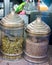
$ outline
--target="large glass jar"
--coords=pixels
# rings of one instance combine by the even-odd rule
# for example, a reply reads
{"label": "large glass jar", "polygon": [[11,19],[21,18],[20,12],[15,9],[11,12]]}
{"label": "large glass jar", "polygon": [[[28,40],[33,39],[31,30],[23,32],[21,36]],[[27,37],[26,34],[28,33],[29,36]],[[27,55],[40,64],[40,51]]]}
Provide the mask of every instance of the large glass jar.
{"label": "large glass jar", "polygon": [[23,48],[24,36],[24,22],[18,15],[13,12],[11,13],[5,17],[1,20],[1,27],[0,27],[2,32],[1,37],[1,43],[2,41],[1,48],[1,52],[3,53],[3,57],[11,60],[16,59],[22,58],[21,57],[21,56],[23,52]]}
{"label": "large glass jar", "polygon": [[24,58],[29,61],[31,62],[40,63],[41,63],[47,60],[47,55],[48,47],[49,39],[50,31],[51,31],[49,26],[42,21],[41,18],[42,17],[37,17],[37,19],[28,25],[26,29],[26,35],[27,35],[26,39],[25,50],[24,49],[25,54]]}

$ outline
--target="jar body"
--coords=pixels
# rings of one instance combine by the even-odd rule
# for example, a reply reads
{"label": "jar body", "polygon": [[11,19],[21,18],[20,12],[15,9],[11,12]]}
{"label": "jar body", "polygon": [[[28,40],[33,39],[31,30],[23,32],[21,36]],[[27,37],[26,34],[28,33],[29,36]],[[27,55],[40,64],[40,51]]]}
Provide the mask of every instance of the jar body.
{"label": "jar body", "polygon": [[21,58],[21,56],[23,52],[23,47],[24,35],[23,37],[24,33],[23,35],[24,31],[24,27],[14,28],[9,28],[3,27],[5,28],[1,27],[2,29],[1,28],[2,32],[2,36],[1,41],[2,43],[1,48],[1,52],[2,52],[4,56],[2,57],[13,60],[14,59]]}
{"label": "jar body", "polygon": [[[37,61],[37,62],[41,60],[43,63],[44,58],[48,57],[47,56],[48,47],[49,39],[49,35],[44,35],[46,36],[40,35],[42,36],[38,35],[37,36],[35,35],[31,35],[30,33],[30,35],[27,33],[26,32],[27,35],[25,47],[25,51],[24,51],[26,56],[29,56],[25,58],[28,59],[32,61],[32,62],[35,61],[33,62]],[[38,61],[38,59],[39,59],[39,60]]]}

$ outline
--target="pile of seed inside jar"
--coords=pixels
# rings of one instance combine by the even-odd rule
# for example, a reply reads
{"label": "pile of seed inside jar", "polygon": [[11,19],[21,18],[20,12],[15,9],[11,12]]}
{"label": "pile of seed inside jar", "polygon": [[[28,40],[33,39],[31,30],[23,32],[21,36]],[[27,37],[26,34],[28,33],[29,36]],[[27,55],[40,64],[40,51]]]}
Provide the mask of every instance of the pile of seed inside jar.
{"label": "pile of seed inside jar", "polygon": [[[14,41],[8,40],[10,39],[6,36],[2,38],[2,46],[1,46],[3,54],[5,54],[5,57],[10,58],[12,57],[13,58],[17,58],[17,56],[23,53],[23,38],[21,37],[22,38],[18,38],[16,37]],[[16,54],[16,57],[15,56]],[[14,56],[15,57],[13,57],[13,56]]]}

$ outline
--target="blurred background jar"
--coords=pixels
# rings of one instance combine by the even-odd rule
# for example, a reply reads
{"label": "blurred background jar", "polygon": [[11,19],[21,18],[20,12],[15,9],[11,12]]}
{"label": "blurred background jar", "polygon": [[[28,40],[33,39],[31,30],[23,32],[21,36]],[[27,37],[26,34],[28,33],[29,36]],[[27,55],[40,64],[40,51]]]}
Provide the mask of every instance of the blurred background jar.
{"label": "blurred background jar", "polygon": [[1,20],[1,24],[0,29],[1,27],[1,44],[2,42],[1,47],[1,51],[3,55],[3,58],[6,58],[11,60],[16,59],[22,58],[21,57],[21,56],[23,52],[23,48],[24,36],[24,21],[16,14],[12,11],[12,12],[5,17]]}
{"label": "blurred background jar", "polygon": [[51,30],[50,27],[41,20],[41,17],[38,16],[36,20],[29,24],[26,29],[26,37],[25,50],[24,49],[25,54],[24,58],[29,61],[32,62],[37,63],[41,63],[47,61],[47,56],[48,48],[49,38]]}

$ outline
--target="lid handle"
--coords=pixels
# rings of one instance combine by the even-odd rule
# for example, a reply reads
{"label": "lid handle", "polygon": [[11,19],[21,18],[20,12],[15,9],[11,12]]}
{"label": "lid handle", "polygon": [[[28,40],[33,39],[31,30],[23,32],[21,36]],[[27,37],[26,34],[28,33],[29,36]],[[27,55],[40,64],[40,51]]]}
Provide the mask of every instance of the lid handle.
{"label": "lid handle", "polygon": [[13,15],[16,13],[13,11],[10,13]]}
{"label": "lid handle", "polygon": [[41,23],[41,17],[39,17],[41,16],[37,17],[36,21],[37,23]]}

